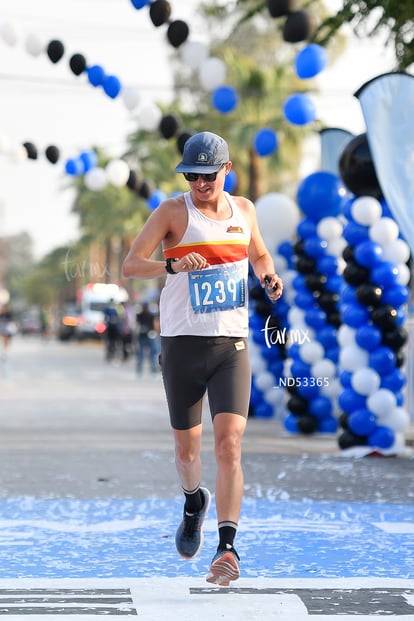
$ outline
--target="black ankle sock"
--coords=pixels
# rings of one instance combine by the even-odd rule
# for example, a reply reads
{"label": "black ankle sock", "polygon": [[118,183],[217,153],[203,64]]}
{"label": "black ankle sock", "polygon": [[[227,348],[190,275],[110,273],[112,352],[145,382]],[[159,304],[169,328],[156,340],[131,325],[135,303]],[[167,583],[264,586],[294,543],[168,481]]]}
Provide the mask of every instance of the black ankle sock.
{"label": "black ankle sock", "polygon": [[237,524],[233,522],[229,521],[221,522],[218,525],[219,538],[218,551],[226,550],[229,546],[233,547],[234,540],[237,532]]}
{"label": "black ankle sock", "polygon": [[204,503],[204,499],[202,495],[199,486],[193,491],[188,491],[183,488],[183,491],[186,499],[185,504],[185,511],[191,514],[199,512],[202,508]]}

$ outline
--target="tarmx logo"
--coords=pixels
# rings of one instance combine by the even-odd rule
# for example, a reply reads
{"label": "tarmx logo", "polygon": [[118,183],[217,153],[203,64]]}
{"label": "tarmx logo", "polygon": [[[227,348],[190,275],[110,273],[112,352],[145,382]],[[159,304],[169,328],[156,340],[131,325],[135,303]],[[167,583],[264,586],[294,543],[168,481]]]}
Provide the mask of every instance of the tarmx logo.
{"label": "tarmx logo", "polygon": [[283,345],[296,343],[300,345],[311,341],[309,330],[280,328],[271,326],[270,323],[271,317],[269,316],[266,321],[265,326],[261,331],[264,332],[265,340],[267,347],[270,348],[274,345]]}

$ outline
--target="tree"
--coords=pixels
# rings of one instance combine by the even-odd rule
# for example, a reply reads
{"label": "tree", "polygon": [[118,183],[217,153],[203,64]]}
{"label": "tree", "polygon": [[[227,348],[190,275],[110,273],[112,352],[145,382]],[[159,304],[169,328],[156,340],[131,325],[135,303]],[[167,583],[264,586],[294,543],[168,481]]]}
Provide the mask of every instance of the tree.
{"label": "tree", "polygon": [[[324,46],[330,44],[338,35],[342,25],[347,24],[352,28],[356,36],[360,38],[370,38],[384,32],[386,36],[386,44],[394,47],[396,62],[396,69],[401,70],[407,69],[414,61],[414,18],[412,0],[343,0],[343,6],[335,15],[326,15],[326,9],[322,10],[319,2],[315,0],[307,0],[301,8],[311,11],[317,17],[318,23],[310,40]],[[255,15],[267,13],[267,0],[235,0],[232,4],[242,12],[241,22],[252,19]],[[224,3],[217,2],[219,11],[227,11],[231,7],[226,7]]]}

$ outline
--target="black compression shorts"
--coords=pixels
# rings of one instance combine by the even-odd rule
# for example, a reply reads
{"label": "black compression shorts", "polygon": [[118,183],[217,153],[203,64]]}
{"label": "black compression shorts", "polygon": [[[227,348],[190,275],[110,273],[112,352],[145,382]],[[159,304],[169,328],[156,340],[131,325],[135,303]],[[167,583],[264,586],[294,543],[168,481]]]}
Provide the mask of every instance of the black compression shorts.
{"label": "black compression shorts", "polygon": [[251,371],[246,339],[237,337],[176,336],[178,337],[161,337],[161,352],[160,361],[172,428],[179,430],[189,429],[201,423],[203,398],[207,390],[211,416],[224,412],[237,414],[247,418],[249,406],[251,383]]}

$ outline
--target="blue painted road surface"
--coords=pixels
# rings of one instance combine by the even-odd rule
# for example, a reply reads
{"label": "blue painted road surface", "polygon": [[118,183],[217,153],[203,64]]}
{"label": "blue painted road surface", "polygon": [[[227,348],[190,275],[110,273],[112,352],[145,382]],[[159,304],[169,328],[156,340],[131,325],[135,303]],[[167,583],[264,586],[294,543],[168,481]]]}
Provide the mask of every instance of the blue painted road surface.
{"label": "blue painted road surface", "polygon": [[[205,523],[205,545],[199,557],[187,562],[177,555],[174,544],[175,531],[182,513],[182,499],[162,500],[104,499],[100,500],[42,499],[23,497],[0,500],[0,579],[25,578],[135,578],[203,576],[206,572],[217,542],[215,513],[213,507]],[[237,547],[242,559],[242,576],[248,578],[348,578],[364,577],[414,579],[414,510],[412,505],[371,504],[328,502],[288,502],[246,498],[244,502]]]}

